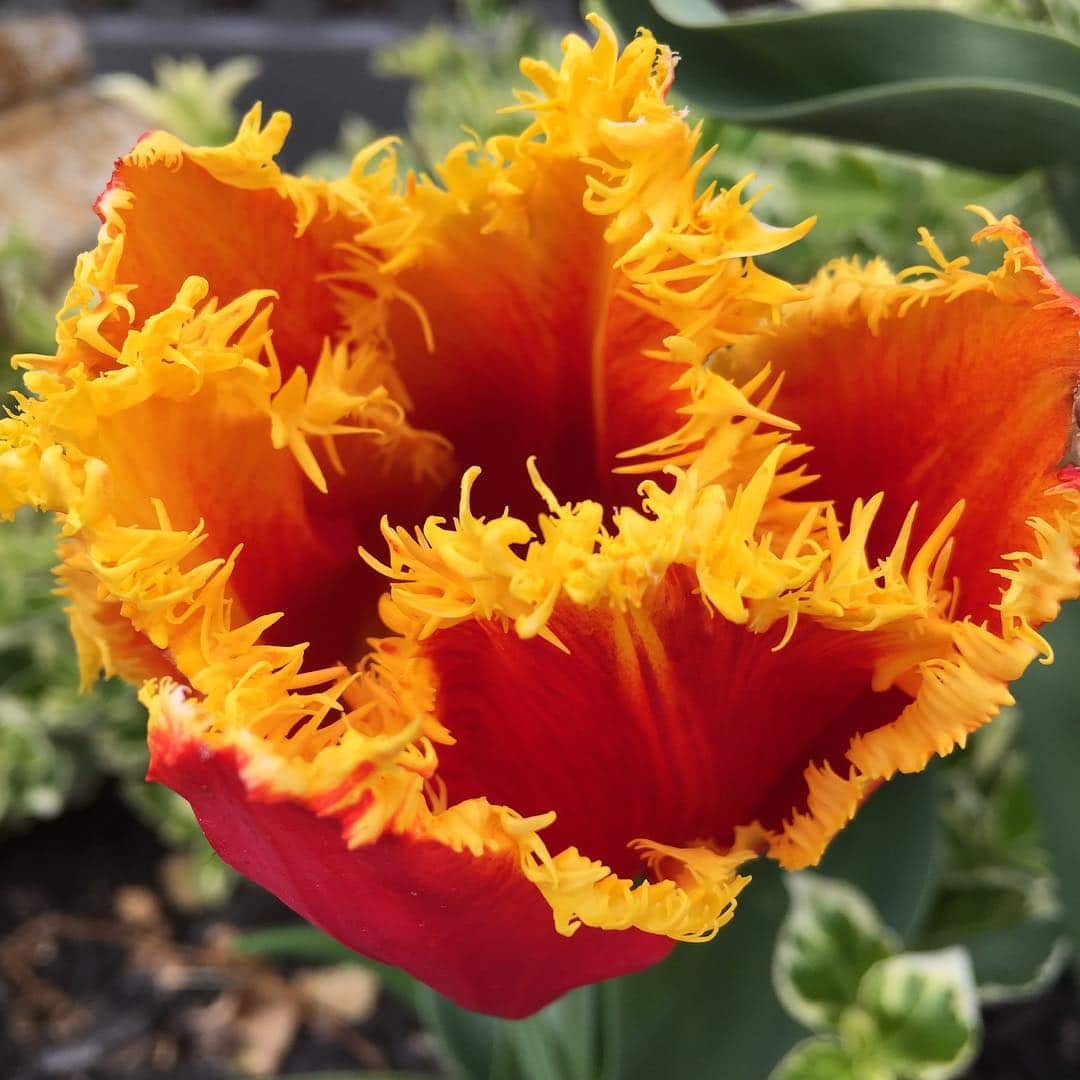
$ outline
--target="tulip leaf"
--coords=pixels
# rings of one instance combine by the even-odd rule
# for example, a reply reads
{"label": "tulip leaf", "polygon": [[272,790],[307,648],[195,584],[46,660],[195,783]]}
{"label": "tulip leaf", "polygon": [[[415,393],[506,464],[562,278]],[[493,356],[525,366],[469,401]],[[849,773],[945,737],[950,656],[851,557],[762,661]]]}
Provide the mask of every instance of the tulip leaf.
{"label": "tulip leaf", "polygon": [[602,984],[599,988],[603,1007],[601,1080],[654,1080],[658,1076],[763,1078],[801,1034],[798,1027],[783,1010],[772,989],[770,971],[775,936],[789,904],[779,869],[763,859],[750,869],[753,879],[741,895],[735,919],[709,944],[679,944],[664,962],[646,971]]}
{"label": "tulip leaf", "polygon": [[[501,1063],[508,1054],[508,1048],[503,1045],[498,1034],[499,1020],[464,1009],[424,985],[417,983],[414,1004],[424,1026],[438,1038],[454,1067],[453,1075],[464,1080],[485,1080],[496,1075],[494,1068],[497,1060]],[[510,1080],[509,1069],[498,1073]]]}
{"label": "tulip leaf", "polygon": [[883,921],[909,943],[924,916],[936,886],[941,850],[941,833],[937,802],[938,788],[936,764],[932,764],[921,773],[896,776],[871,795],[854,819],[831,843],[819,868],[831,878],[841,878],[859,887],[880,914]]}
{"label": "tulip leaf", "polygon": [[1015,690],[1021,714],[1021,736],[1031,772],[1031,789],[1045,842],[1052,856],[1064,910],[1064,923],[1074,943],[1080,942],[1080,844],[1075,826],[1080,814],[1080,679],[1080,602],[1065,603],[1056,621],[1040,630],[1054,649],[1057,659],[1053,666],[1032,665]]}
{"label": "tulip leaf", "polygon": [[567,994],[531,1017],[522,1020],[496,1022],[495,1060],[490,1073],[491,1080],[593,1080],[597,1076],[599,1051],[598,992],[594,986],[587,986]]}
{"label": "tulip leaf", "polygon": [[272,1079],[274,1080],[432,1080],[432,1073],[417,1073],[394,1071],[373,1071],[365,1070],[361,1072],[352,1071],[346,1072],[322,1072],[306,1074],[289,1073]]}
{"label": "tulip leaf", "polygon": [[881,960],[867,971],[859,986],[855,1008],[843,1015],[840,1027],[840,1039],[857,1060],[871,1059],[898,1075],[914,1075],[932,1080],[956,1075],[975,1054],[981,1029],[980,1013],[970,959],[965,949],[955,947],[928,953],[906,953]]}
{"label": "tulip leaf", "polygon": [[853,8],[816,12],[770,13],[730,19],[701,0],[609,0],[607,5],[625,35],[644,24],[681,56],[676,87],[681,96],[722,120],[854,140],[925,155],[992,172],[1013,173],[1031,167],[1080,162],[1080,43],[1038,27],[934,8]]}
{"label": "tulip leaf", "polygon": [[[1047,191],[1059,219],[1064,225],[1075,248],[1080,248],[1080,166],[1064,164],[1049,169],[1046,174]],[[1074,286],[1071,291],[1076,291]]]}
{"label": "tulip leaf", "polygon": [[357,959],[357,954],[319,929],[309,924],[297,922],[284,924],[245,932],[232,939],[232,947],[236,950],[247,954],[300,960],[312,964],[330,964]]}
{"label": "tulip leaf", "polygon": [[869,969],[898,950],[900,943],[862,893],[848,883],[811,872],[790,875],[787,883],[792,902],[777,939],[773,963],[773,977],[777,996],[792,1016],[811,1029],[824,1030],[834,1027],[856,998],[862,978]]}

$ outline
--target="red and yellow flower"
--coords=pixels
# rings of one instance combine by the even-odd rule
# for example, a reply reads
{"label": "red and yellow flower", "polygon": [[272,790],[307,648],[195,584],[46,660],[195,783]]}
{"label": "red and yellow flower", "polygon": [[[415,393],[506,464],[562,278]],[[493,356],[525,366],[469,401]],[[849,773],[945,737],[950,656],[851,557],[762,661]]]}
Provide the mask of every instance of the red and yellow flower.
{"label": "red and yellow flower", "polygon": [[655,963],[678,941],[707,940],[732,918],[749,859],[765,853],[792,869],[811,865],[876,784],[951,750],[1011,700],[1008,685],[1046,648],[1036,630],[1079,592],[1080,486],[1060,464],[1073,430],[1080,304],[1055,283],[1014,218],[987,219],[975,238],[1004,246],[999,269],[978,275],[922,237],[931,262],[895,275],[882,263],[835,262],[800,288],[768,275],[754,259],[800,238],[811,222],[780,230],[757,221],[741,189],[700,191],[699,132],[665,101],[674,60],[644,31],[623,52],[598,20],[595,46],[569,36],[560,69],[526,60],[532,121],[522,135],[459,145],[431,177],[398,184],[392,143],[372,145],[340,182],[294,178],[274,164],[290,120],[251,111],[231,145],[201,150],[154,132],[121,161],[97,208],[104,222],[97,247],[79,259],[52,357],[19,357],[29,393],[0,425],[0,512],[28,504],[56,512],[63,526],[59,572],[86,681],[102,670],[139,682],[150,717],[151,776],[187,796],[222,857],[359,952],[400,965],[470,1008],[519,1017],[573,986]]}

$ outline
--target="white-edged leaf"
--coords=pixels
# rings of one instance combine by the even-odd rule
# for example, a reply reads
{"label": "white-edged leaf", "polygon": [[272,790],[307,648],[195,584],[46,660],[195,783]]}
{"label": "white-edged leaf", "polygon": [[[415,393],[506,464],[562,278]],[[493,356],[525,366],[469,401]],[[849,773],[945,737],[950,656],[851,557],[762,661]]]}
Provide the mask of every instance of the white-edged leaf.
{"label": "white-edged leaf", "polygon": [[899,949],[898,937],[884,925],[873,906],[860,891],[848,883],[809,871],[791,875],[787,881],[791,904],[778,935],[773,964],[773,979],[778,999],[795,1018],[811,1029],[820,1030],[834,1026],[843,1012],[854,1002],[862,977],[874,965]]}
{"label": "white-edged leaf", "polygon": [[880,961],[867,971],[858,988],[857,1007],[844,1017],[840,1036],[855,1059],[873,1060],[893,1069],[899,1075],[916,1076],[923,1080],[942,1080],[959,1075],[975,1055],[981,1031],[979,1004],[971,962],[967,951],[959,946],[933,952],[900,954]]}
{"label": "white-edged leaf", "polygon": [[795,1045],[781,1061],[770,1076],[769,1080],[863,1080],[863,1074],[836,1037],[828,1035],[817,1035],[809,1038]]}
{"label": "white-edged leaf", "polygon": [[998,1004],[1014,1001],[1029,1000],[1040,995],[1057,981],[1073,953],[1072,943],[1056,920],[1033,920],[997,932],[984,934],[963,943],[970,954],[977,984],[979,1000],[984,1004]]}

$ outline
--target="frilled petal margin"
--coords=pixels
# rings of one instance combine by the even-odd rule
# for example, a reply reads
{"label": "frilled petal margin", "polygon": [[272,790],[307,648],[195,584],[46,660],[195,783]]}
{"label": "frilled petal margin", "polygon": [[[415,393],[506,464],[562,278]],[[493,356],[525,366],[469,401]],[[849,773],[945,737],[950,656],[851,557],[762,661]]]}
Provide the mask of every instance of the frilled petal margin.
{"label": "frilled petal margin", "polygon": [[[789,307],[783,325],[735,348],[719,362],[719,369],[742,380],[765,367],[783,380],[772,408],[799,425],[798,439],[814,447],[806,460],[818,479],[799,494],[832,501],[841,520],[849,517],[855,501],[882,492],[884,499],[868,538],[868,551],[877,558],[890,547],[913,503],[920,507],[912,542],[920,542],[959,503],[964,511],[952,531],[952,615],[979,623],[1022,617],[1036,626],[1057,616],[1056,599],[1073,594],[1078,580],[1072,567],[1077,508],[1071,485],[1059,486],[1059,469],[1075,455],[1073,415],[1077,392],[1080,302],[1057,283],[1044,266],[1029,237],[1012,216],[1000,220],[972,206],[987,222],[972,241],[1005,247],[1001,266],[986,275],[971,271],[968,257],[948,259],[924,229],[921,240],[932,261],[894,276],[879,259],[865,265],[841,261],[828,264],[804,290],[805,302]],[[1060,553],[1036,596],[1032,575],[1002,603],[1002,589],[1028,560],[1013,553],[1037,551],[1054,534]],[[1027,603],[1015,607],[1020,592]]]}

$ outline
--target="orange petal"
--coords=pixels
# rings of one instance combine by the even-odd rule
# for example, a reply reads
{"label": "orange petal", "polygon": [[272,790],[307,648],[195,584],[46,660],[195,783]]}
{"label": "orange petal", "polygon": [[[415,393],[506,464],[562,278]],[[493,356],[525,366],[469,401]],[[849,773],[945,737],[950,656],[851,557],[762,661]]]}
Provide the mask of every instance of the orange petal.
{"label": "orange petal", "polygon": [[800,494],[833,501],[841,521],[848,519],[854,500],[885,493],[868,542],[872,556],[884,556],[893,545],[914,502],[920,506],[911,542],[919,545],[956,503],[964,502],[963,515],[954,529],[950,573],[955,578],[954,613],[992,622],[1007,584],[1001,576],[1016,552],[1038,552],[1030,519],[1051,523],[1072,511],[1071,495],[1052,492],[1074,428],[1073,413],[1080,366],[1080,303],[1057,285],[1012,217],[982,229],[974,239],[999,241],[1007,248],[1001,267],[987,276],[966,270],[966,259],[946,260],[927,233],[923,239],[936,264],[895,277],[881,264],[830,263],[807,288],[805,302],[791,307],[777,333],[760,337],[730,360],[741,376],[765,364],[784,381],[771,408],[799,424],[799,439],[812,447],[805,464],[819,479]]}
{"label": "orange petal", "polygon": [[[96,249],[81,258],[59,327],[57,356],[20,358],[36,398],[26,399],[22,415],[5,422],[9,472],[26,489],[19,497],[67,513],[71,535],[93,525],[100,539],[82,545],[86,563],[141,633],[150,619],[116,595],[116,569],[109,566],[127,542],[161,546],[163,534],[171,534],[193,587],[222,569],[228,579],[222,596],[234,625],[258,618],[265,641],[289,646],[309,641],[311,666],[359,658],[365,636],[376,627],[375,599],[381,584],[355,558],[356,545],[376,539],[379,516],[392,507],[421,514],[446,482],[451,451],[442,437],[412,429],[391,387],[396,384],[379,339],[361,335],[383,316],[393,282],[374,273],[358,310],[342,313],[341,287],[324,279],[356,258],[379,261],[369,249],[340,250],[369,226],[369,200],[396,206],[386,163],[335,186],[286,176],[272,163],[289,123],[279,114],[262,130],[256,108],[230,146],[205,150],[190,148],[161,132],[148,136],[123,160],[98,206],[105,223]],[[124,628],[114,619],[96,620],[88,605],[83,656],[129,653]],[[46,494],[44,460],[59,446],[69,478]],[[86,503],[87,467],[104,496]],[[164,657],[152,670],[175,671],[176,657]],[[161,624],[152,635],[159,649],[169,635]]]}
{"label": "orange petal", "polygon": [[560,68],[531,62],[523,68],[539,90],[521,97],[536,118],[522,135],[457,146],[438,169],[442,187],[421,178],[409,201],[423,221],[424,252],[404,269],[397,280],[424,315],[422,324],[404,306],[396,308],[389,323],[398,370],[414,406],[414,422],[446,434],[463,464],[483,464],[488,480],[479,496],[491,513],[532,499],[520,464],[532,454],[555,489],[568,498],[594,498],[613,505],[634,500],[633,482],[612,474],[621,453],[673,431],[692,398],[684,366],[755,325],[793,294],[788,286],[756,269],[751,258],[789,244],[810,228],[772,229],[755,220],[740,185],[728,192],[698,191],[701,171],[710,154],[698,155],[699,132],[664,98],[674,59],[645,32],[620,52],[609,28],[594,18],[600,36],[591,48],[577,36],[566,39]]}
{"label": "orange petal", "polygon": [[235,140],[225,148],[191,148],[165,132],[150,132],[118,165],[96,208],[105,225],[98,249],[84,258],[75,291],[96,288],[106,301],[106,316],[99,311],[81,315],[76,337],[106,353],[118,350],[126,332],[169,306],[186,279],[194,274],[208,280],[210,293],[225,305],[258,288],[283,299],[269,321],[286,376],[295,366],[314,364],[323,338],[336,336],[344,324],[337,297],[323,276],[346,265],[340,246],[354,237],[359,224],[349,200],[324,183],[284,175],[274,161],[292,122],[285,113],[275,113],[264,129],[258,105],[246,117]]}

